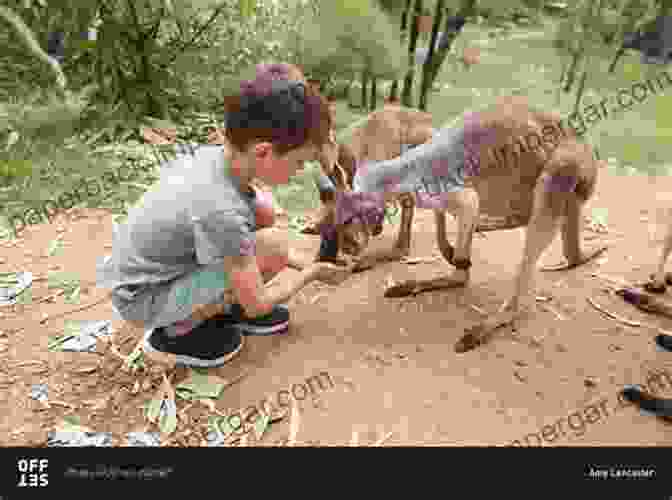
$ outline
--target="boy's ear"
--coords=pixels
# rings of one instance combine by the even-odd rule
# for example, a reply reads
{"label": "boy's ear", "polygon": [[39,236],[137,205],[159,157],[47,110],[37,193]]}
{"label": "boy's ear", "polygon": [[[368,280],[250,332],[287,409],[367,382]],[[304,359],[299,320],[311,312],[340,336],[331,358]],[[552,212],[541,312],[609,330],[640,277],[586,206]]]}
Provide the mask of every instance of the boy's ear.
{"label": "boy's ear", "polygon": [[272,144],[269,142],[261,142],[253,145],[252,150],[255,156],[260,159],[266,159],[273,151]]}

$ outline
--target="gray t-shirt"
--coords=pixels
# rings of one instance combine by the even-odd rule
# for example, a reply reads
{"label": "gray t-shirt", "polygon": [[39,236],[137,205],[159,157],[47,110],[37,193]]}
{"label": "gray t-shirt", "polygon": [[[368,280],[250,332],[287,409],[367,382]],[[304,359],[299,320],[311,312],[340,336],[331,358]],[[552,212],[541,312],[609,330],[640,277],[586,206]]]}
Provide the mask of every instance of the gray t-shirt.
{"label": "gray t-shirt", "polygon": [[230,173],[230,166],[220,146],[204,146],[195,150],[193,155],[184,155],[172,161],[171,168],[162,169],[158,183],[145,194],[139,205],[129,211],[127,221],[119,226],[114,236],[112,255],[98,267],[98,286],[111,289],[126,300],[132,300],[155,285],[167,282],[191,272],[202,266],[221,263],[225,256],[254,255],[255,222],[254,195],[240,187]]}

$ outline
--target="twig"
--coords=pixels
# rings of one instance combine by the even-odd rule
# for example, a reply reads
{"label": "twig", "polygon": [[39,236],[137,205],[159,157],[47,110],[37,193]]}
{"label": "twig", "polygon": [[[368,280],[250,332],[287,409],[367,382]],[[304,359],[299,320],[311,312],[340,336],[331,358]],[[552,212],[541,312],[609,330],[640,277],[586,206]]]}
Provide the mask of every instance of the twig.
{"label": "twig", "polygon": [[66,312],[51,316],[47,316],[38,323],[43,324],[50,320],[62,317],[91,308],[109,299],[105,296],[97,301],[92,303]]}
{"label": "twig", "polygon": [[110,352],[118,358],[126,363],[127,357],[120,353],[118,349],[114,343],[110,343]]}
{"label": "twig", "polygon": [[629,326],[638,327],[643,326],[640,322],[629,320],[620,316],[615,314],[608,311],[598,304],[593,301],[589,296],[587,300],[593,307],[607,316],[611,318]]}
{"label": "twig", "polygon": [[51,295],[46,296],[37,301],[36,304],[38,304],[49,301],[50,300],[64,294],[65,292],[65,290],[61,290],[56,293]]}
{"label": "twig", "polygon": [[553,313],[556,317],[559,320],[563,321],[567,319],[566,317],[561,314],[556,310],[554,308],[547,304],[543,304],[539,306],[544,310]]}
{"label": "twig", "polygon": [[3,18],[14,30],[18,37],[33,55],[49,66],[61,91],[65,91],[67,86],[67,80],[62,70],[61,66],[56,59],[51,57],[43,51],[36,39],[32,31],[26,24],[21,17],[8,7],[0,6],[0,18]]}
{"label": "twig", "polygon": [[310,304],[313,305],[319,300],[322,298],[327,296],[327,294],[318,294],[310,300]]}
{"label": "twig", "polygon": [[351,447],[355,447],[358,446],[358,435],[357,431],[353,431],[351,439],[350,444]]}
{"label": "twig", "polygon": [[470,307],[481,314],[485,316],[489,315],[488,314],[487,311],[486,311],[479,307],[472,304],[470,304]]}
{"label": "twig", "polygon": [[388,440],[393,434],[393,432],[389,432],[389,433],[377,441],[374,445],[376,447],[382,446],[382,444]]}
{"label": "twig", "polygon": [[626,287],[632,287],[633,285],[627,282],[623,279],[621,278],[617,278],[604,275],[594,272],[595,273],[591,273],[591,276],[602,280],[611,282]]}

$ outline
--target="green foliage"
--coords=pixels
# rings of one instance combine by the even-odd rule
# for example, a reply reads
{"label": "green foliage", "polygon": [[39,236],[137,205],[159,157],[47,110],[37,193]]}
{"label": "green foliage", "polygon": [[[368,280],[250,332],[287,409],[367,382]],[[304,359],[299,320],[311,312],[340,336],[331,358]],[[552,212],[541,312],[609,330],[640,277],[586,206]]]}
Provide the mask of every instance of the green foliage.
{"label": "green foliage", "polygon": [[[325,0],[319,3],[319,13],[314,17],[314,21],[306,24],[302,32],[302,63],[310,72],[342,76],[346,77],[367,69],[373,77],[390,79],[399,78],[406,66],[407,54],[399,38],[398,20],[388,14],[373,0],[351,0],[339,2]],[[334,19],[347,19],[347,22],[333,22]]]}

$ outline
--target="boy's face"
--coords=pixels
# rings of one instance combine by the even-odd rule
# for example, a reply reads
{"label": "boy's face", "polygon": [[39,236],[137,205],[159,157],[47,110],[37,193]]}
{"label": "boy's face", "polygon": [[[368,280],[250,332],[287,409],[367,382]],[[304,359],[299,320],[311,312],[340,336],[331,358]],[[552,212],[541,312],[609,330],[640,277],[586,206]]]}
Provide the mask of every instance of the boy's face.
{"label": "boy's face", "polygon": [[319,150],[318,147],[309,143],[288,152],[281,156],[273,150],[270,143],[263,143],[258,145],[255,152],[257,165],[256,172],[256,176],[268,184],[273,185],[287,184],[292,177],[304,169],[304,162],[318,159]]}

